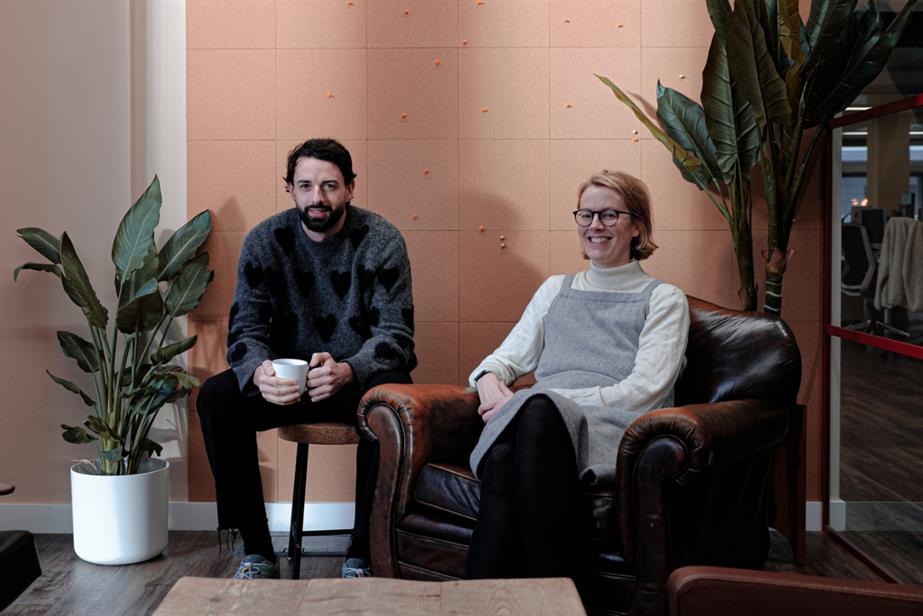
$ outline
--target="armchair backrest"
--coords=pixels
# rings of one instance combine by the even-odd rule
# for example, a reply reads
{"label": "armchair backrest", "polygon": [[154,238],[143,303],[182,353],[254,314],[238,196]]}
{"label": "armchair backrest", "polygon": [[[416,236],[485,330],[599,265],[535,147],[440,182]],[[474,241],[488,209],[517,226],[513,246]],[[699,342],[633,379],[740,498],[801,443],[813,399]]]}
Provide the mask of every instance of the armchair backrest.
{"label": "armchair backrest", "polygon": [[690,331],[686,354],[687,364],[676,386],[675,406],[739,399],[759,399],[787,404],[794,404],[800,385],[802,364],[799,349],[790,328],[781,319],[752,312],[727,309],[689,295]]}

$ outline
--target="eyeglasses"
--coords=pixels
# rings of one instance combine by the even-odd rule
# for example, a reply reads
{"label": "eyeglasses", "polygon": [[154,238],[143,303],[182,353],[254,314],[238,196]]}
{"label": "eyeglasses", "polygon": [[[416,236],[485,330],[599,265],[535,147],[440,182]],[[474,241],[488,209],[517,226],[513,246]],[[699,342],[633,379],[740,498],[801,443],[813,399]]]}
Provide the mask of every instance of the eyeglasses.
{"label": "eyeglasses", "polygon": [[580,209],[573,211],[574,219],[578,226],[583,227],[587,227],[591,225],[595,216],[598,216],[602,224],[607,227],[612,227],[617,223],[621,215],[632,216],[631,212],[609,208],[599,211],[595,211],[587,209]]}

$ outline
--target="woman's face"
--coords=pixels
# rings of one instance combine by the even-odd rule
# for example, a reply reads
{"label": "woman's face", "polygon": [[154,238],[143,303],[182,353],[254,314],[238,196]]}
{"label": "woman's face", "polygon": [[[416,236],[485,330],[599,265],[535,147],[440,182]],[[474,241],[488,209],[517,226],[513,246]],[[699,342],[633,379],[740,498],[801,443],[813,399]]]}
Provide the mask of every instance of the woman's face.
{"label": "woman's face", "polygon": [[584,252],[590,260],[600,267],[613,267],[626,264],[630,261],[630,251],[632,239],[638,236],[640,232],[632,217],[627,214],[628,210],[621,195],[611,189],[595,185],[591,185],[584,190],[579,202],[578,209],[599,212],[611,209],[621,213],[613,226],[605,226],[599,215],[594,216],[590,225],[586,227],[577,227]]}

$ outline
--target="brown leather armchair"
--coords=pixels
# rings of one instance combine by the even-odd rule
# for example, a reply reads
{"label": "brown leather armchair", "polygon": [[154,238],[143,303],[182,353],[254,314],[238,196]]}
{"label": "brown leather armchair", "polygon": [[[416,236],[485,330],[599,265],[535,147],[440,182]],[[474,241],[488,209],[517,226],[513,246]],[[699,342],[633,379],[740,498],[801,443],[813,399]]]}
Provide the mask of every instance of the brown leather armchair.
{"label": "brown leather armchair", "polygon": [[[610,491],[583,494],[593,515],[583,542],[591,572],[576,581],[588,611],[601,614],[663,614],[666,610],[665,584],[671,571],[687,563],[759,567],[767,560],[770,520],[792,540],[803,527],[803,473],[799,467],[803,409],[794,402],[800,385],[801,359],[794,337],[783,320],[727,309],[689,297],[691,320],[686,369],[676,387],[676,407],[652,412],[637,419],[618,444],[616,483]],[[458,579],[464,575],[467,548],[478,513],[479,484],[468,468],[468,457],[482,429],[476,393],[457,385],[390,385],[373,388],[358,406],[360,430],[380,443],[380,467],[371,521],[373,570],[377,576],[432,580]],[[777,495],[773,499],[773,476]]]}
{"label": "brown leather armchair", "polygon": [[918,616],[923,613],[923,587],[919,586],[839,579],[788,573],[758,571],[713,567],[685,567],[673,572],[668,581],[668,603],[670,616],[712,616],[718,614],[744,614],[751,616],[863,616],[874,614],[893,616]]}

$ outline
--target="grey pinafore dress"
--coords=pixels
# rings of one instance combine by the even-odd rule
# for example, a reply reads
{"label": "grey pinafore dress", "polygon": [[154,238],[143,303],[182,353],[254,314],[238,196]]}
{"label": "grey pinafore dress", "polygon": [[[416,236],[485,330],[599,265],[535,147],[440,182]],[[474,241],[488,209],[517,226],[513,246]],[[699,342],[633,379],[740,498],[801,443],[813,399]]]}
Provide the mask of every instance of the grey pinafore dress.
{"label": "grey pinafore dress", "polygon": [[[628,426],[641,412],[617,407],[582,406],[551,390],[611,386],[626,378],[633,370],[641,333],[647,317],[651,291],[661,283],[654,279],[638,293],[575,290],[571,288],[574,276],[568,274],[545,316],[545,332],[543,349],[535,372],[536,382],[531,388],[518,391],[485,426],[478,442],[470,457],[471,468],[475,474],[484,455],[505,429],[528,399],[539,394],[547,395],[559,409],[574,446],[581,484],[605,488],[614,482],[618,443]],[[666,400],[665,405],[670,406],[673,400]]]}

